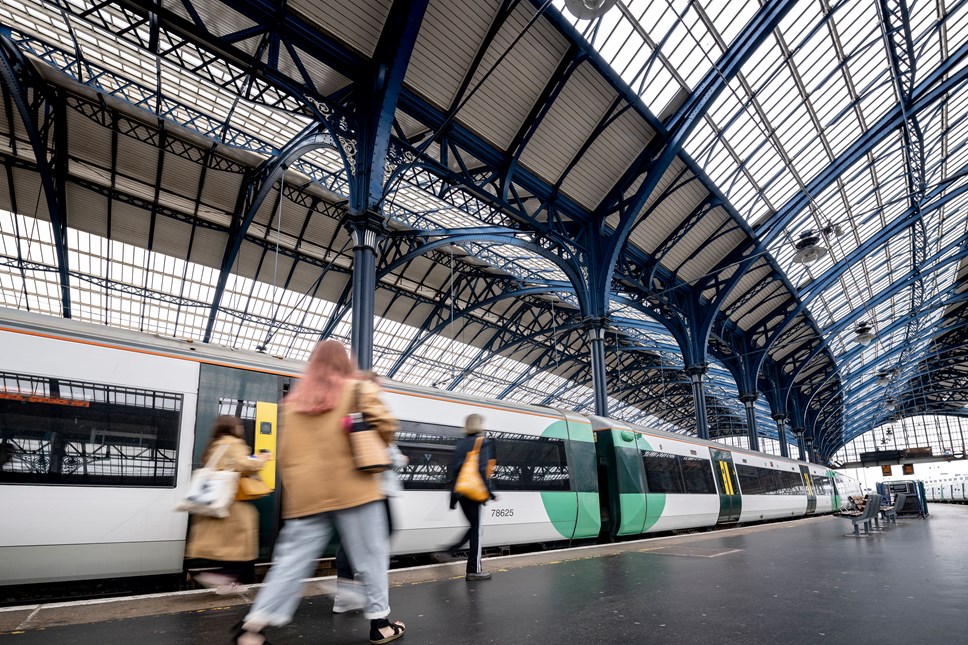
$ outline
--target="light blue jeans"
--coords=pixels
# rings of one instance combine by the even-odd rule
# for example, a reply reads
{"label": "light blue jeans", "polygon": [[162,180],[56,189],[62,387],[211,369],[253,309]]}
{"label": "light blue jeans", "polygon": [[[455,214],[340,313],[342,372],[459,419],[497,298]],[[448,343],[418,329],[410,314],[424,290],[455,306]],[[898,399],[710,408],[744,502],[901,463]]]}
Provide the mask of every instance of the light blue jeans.
{"label": "light blue jeans", "polygon": [[384,618],[389,615],[388,590],[389,542],[384,504],[382,500],[356,507],[299,518],[286,520],[280,533],[271,567],[250,611],[244,620],[246,624],[265,626],[281,626],[290,622],[302,598],[301,589],[304,580],[312,574],[318,557],[331,538],[334,524],[338,528],[341,540],[366,597],[364,617],[368,619]]}

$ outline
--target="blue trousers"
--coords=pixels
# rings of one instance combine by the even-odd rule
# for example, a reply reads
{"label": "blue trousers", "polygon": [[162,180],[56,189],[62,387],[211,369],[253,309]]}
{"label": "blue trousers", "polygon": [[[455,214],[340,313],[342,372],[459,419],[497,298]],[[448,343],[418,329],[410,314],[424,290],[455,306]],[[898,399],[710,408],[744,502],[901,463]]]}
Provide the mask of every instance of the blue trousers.
{"label": "blue trousers", "polygon": [[317,559],[332,537],[334,524],[338,528],[353,569],[357,573],[366,597],[364,617],[368,619],[384,618],[389,615],[388,590],[389,543],[385,508],[382,500],[355,507],[306,517],[286,520],[275,548],[272,565],[245,622],[254,625],[280,626],[290,622],[301,600],[301,588],[304,580],[313,573]]}

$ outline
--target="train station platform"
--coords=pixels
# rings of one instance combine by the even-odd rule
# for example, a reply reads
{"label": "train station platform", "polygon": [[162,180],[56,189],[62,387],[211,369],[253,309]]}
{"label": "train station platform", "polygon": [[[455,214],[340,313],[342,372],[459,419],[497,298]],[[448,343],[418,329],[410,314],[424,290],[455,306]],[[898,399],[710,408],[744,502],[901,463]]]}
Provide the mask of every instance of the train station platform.
{"label": "train station platform", "polygon": [[[829,516],[710,532],[486,559],[485,568],[495,573],[491,580],[469,583],[463,579],[463,562],[391,571],[391,617],[405,621],[408,633],[399,642],[414,645],[556,642],[591,643],[637,642],[691,644],[768,643],[801,644],[875,642],[883,645],[919,642],[964,643],[966,576],[963,534],[968,525],[968,507],[934,504],[929,519],[900,517],[897,525],[869,537],[851,538],[851,522]],[[0,642],[15,644],[91,645],[96,644],[181,645],[229,642],[229,628],[244,615],[255,591],[223,597],[206,590],[129,598],[0,608]],[[333,615],[330,578],[311,582],[293,624],[267,632],[273,645],[308,643],[358,644],[368,642],[368,623],[357,613]]]}

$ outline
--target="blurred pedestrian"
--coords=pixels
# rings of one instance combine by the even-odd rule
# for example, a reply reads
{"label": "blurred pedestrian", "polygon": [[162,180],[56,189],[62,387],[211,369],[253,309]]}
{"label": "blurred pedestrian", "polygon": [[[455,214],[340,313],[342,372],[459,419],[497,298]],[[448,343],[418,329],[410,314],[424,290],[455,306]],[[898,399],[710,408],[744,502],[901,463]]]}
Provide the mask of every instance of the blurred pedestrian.
{"label": "blurred pedestrian", "polygon": [[446,550],[452,558],[465,543],[469,542],[469,548],[465,579],[469,581],[488,580],[492,573],[483,571],[481,566],[482,550],[482,508],[486,501],[476,501],[454,491],[458,475],[469,453],[474,450],[480,440],[478,459],[480,475],[490,500],[497,499],[493,492],[490,479],[496,460],[496,450],[494,440],[488,437],[479,437],[483,431],[483,417],[477,413],[466,416],[464,429],[465,435],[455,446],[454,459],[448,474],[451,493],[450,509],[454,509],[459,504],[470,525],[464,536]]}
{"label": "blurred pedestrian", "polygon": [[264,628],[289,624],[300,601],[302,581],[313,573],[316,561],[337,527],[366,598],[364,617],[370,620],[370,643],[387,643],[404,635],[404,623],[389,620],[388,587],[389,543],[380,474],[356,470],[344,420],[349,413],[358,411],[389,445],[398,426],[381,400],[378,387],[361,377],[342,344],[329,339],[316,345],[305,372],[283,403],[278,462],[284,483],[283,514],[285,521],[276,545],[273,564],[250,611],[239,626],[235,641],[244,645],[262,645],[265,641]]}
{"label": "blurred pedestrian", "polygon": [[[195,581],[203,586],[216,589],[217,593],[228,593],[241,590],[243,585],[254,583],[254,563],[258,555],[258,513],[253,504],[243,501],[234,501],[230,507],[228,517],[220,518],[192,514],[191,525],[185,557],[211,560],[219,566],[215,571],[203,571],[194,577]],[[209,442],[200,461],[204,464],[218,452],[222,453],[214,467],[221,470],[234,470],[244,477],[256,474],[272,456],[267,451],[253,456],[244,438],[244,429],[240,420],[233,416],[225,415],[216,418]]]}
{"label": "blurred pedestrian", "polygon": [[[364,608],[365,604],[365,597],[357,583],[345,549],[341,543],[334,558],[337,575],[337,583],[334,598],[333,613],[344,613]],[[390,498],[398,496],[403,489],[396,471],[409,463],[409,458],[401,452],[395,443],[390,443],[387,448],[393,465],[382,473],[381,490],[385,496],[384,502],[389,536],[393,534],[393,519]],[[360,376],[382,389],[382,385],[379,377],[374,371],[365,371]]]}

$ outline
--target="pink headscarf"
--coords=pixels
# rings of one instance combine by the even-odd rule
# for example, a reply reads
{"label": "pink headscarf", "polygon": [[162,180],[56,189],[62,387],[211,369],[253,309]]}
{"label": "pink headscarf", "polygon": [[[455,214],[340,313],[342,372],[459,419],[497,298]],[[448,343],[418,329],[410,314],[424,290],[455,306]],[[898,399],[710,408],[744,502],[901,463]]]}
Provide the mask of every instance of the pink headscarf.
{"label": "pink headscarf", "polygon": [[335,340],[326,340],[318,343],[309,360],[304,374],[286,398],[284,402],[297,412],[308,414],[319,414],[331,410],[337,405],[347,380],[359,378],[358,371],[342,343]]}

